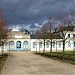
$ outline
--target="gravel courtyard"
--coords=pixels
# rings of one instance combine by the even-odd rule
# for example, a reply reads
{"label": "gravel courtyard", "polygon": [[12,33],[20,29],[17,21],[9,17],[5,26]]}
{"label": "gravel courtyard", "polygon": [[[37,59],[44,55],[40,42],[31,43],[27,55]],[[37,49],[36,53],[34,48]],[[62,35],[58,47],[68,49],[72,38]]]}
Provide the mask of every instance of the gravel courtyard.
{"label": "gravel courtyard", "polygon": [[9,53],[9,56],[7,60],[3,69],[2,70],[1,74],[0,75],[75,75],[75,66],[71,64],[66,63],[51,59],[43,57],[39,55],[33,54],[35,53],[28,51],[30,52],[24,51],[22,52],[13,52]]}

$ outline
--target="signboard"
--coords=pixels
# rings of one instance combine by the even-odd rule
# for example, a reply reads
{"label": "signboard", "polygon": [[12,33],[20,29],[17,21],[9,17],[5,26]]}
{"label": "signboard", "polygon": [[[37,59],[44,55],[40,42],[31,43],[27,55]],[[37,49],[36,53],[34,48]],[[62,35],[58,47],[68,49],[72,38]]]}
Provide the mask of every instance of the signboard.
{"label": "signboard", "polygon": [[22,35],[15,35],[15,38],[22,38]]}

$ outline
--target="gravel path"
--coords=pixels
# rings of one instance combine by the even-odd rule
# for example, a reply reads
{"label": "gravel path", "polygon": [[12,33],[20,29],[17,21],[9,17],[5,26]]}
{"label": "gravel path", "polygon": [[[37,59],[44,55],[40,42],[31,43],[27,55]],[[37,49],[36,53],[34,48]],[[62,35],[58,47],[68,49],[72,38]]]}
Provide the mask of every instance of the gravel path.
{"label": "gravel path", "polygon": [[75,75],[75,65],[70,64],[66,63],[51,59],[43,57],[39,55],[35,55],[33,52],[12,52],[8,54],[10,55],[9,56],[2,71],[0,75]]}

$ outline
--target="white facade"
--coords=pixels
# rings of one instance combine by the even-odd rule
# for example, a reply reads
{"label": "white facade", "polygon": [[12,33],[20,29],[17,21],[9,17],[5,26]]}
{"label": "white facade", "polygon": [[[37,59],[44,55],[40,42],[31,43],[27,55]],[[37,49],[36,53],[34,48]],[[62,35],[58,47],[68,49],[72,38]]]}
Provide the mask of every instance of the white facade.
{"label": "white facade", "polygon": [[[31,39],[30,34],[26,34],[23,32],[10,32],[8,33],[9,35],[7,40],[7,44],[6,45],[5,43],[3,48],[1,46],[0,49],[0,53],[1,53],[3,49],[4,51],[4,52],[11,51],[15,51],[13,50],[18,51],[24,50],[27,51],[34,51],[43,52],[44,48],[44,40],[42,39]],[[66,39],[65,44],[65,51],[73,51],[75,48],[75,41],[74,43],[75,39],[74,36],[75,38],[75,32],[67,31],[69,32],[64,32],[66,33],[65,38]],[[63,44],[62,40],[64,39],[53,39],[52,42],[52,51],[62,51],[63,49]],[[50,39],[45,39],[45,50],[46,52],[50,52],[50,45],[51,47],[50,43]],[[11,41],[11,45],[10,43]]]}
{"label": "white facade", "polygon": [[[75,48],[75,31],[70,31],[66,32],[65,30],[64,34],[65,32],[65,51],[73,51]],[[43,51],[44,49],[43,39],[31,39],[31,51]],[[52,51],[62,51],[63,49],[63,44],[62,40],[64,39],[53,39],[52,47]],[[45,50],[46,52],[50,52],[50,45],[51,47],[50,43],[50,39],[46,39],[45,42]],[[40,48],[39,42],[41,42],[42,40],[42,48]],[[37,43],[36,44],[35,48],[33,48],[33,42]],[[47,41],[49,41],[49,47],[47,47],[47,43],[46,45]]]}

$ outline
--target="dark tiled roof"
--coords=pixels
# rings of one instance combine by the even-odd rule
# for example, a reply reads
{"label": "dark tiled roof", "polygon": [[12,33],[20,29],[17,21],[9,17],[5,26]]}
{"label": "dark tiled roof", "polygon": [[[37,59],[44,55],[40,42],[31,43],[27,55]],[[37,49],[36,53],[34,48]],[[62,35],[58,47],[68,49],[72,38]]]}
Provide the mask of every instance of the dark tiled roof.
{"label": "dark tiled roof", "polygon": [[[61,39],[63,38],[59,35],[54,35],[50,37],[49,35],[46,35],[45,39]],[[30,35],[31,39],[43,39],[45,38],[41,35],[35,36],[37,35],[31,35],[31,37]]]}

